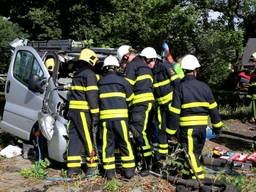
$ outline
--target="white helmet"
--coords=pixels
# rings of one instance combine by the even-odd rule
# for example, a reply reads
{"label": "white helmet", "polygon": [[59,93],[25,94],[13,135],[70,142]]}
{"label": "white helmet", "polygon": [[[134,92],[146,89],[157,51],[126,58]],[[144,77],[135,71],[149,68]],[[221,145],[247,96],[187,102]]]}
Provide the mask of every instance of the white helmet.
{"label": "white helmet", "polygon": [[147,48],[144,48],[140,54],[140,56],[144,57],[148,59],[154,58],[158,58],[157,54],[154,48],[150,47],[145,47]]}
{"label": "white helmet", "polygon": [[256,61],[256,52],[254,52],[251,56],[251,60]]}
{"label": "white helmet", "polygon": [[114,56],[110,55],[104,59],[104,62],[103,67],[110,66],[115,66],[119,67],[120,65],[117,58]]}
{"label": "white helmet", "polygon": [[130,50],[133,48],[131,46],[127,45],[123,45],[119,47],[117,51],[117,57],[119,61],[121,61],[124,55],[125,55],[130,52]]}
{"label": "white helmet", "polygon": [[193,70],[200,67],[200,65],[198,59],[193,55],[189,54],[185,56],[184,56],[181,61],[181,68],[187,70]]}

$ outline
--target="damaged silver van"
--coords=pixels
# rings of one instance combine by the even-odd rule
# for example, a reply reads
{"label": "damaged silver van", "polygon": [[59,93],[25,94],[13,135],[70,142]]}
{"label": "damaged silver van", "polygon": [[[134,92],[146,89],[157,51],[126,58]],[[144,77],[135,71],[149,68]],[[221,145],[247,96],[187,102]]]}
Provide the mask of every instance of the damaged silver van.
{"label": "damaged silver van", "polygon": [[[16,39],[10,44],[13,48],[13,52],[7,76],[5,87],[5,97],[6,101],[2,119],[0,123],[0,127],[5,131],[26,141],[31,141],[39,146],[40,153],[46,155],[51,159],[60,162],[65,162],[65,154],[68,140],[66,112],[67,114],[67,103],[68,87],[72,80],[73,71],[81,49],[86,47],[83,41],[63,40],[35,41],[30,41],[23,39]],[[110,48],[92,48],[97,54],[101,63],[107,55],[116,55],[116,49]],[[49,71],[45,65],[45,61],[49,58],[53,58],[55,64],[53,70]],[[101,68],[99,63],[97,71]],[[38,139],[42,140],[40,143]]]}

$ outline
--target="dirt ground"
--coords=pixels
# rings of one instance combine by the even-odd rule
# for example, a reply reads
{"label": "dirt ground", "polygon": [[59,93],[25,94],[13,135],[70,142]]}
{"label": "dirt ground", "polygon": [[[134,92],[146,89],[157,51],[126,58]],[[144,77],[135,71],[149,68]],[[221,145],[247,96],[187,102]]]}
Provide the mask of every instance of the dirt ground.
{"label": "dirt ground", "polygon": [[[9,159],[0,157],[0,192],[7,192],[11,191],[16,192],[52,192],[65,191],[69,192],[88,191],[98,191],[96,192],[105,191],[103,186],[106,186],[106,181],[100,177],[89,180],[90,179],[85,179],[72,182],[63,181],[59,181],[39,180],[32,178],[24,178],[20,173],[21,170],[27,168],[31,168],[33,163],[31,160],[25,159],[21,156],[17,156]],[[215,146],[219,146],[225,149],[243,151],[251,148],[250,137],[248,141],[248,137],[256,136],[256,130],[254,125],[250,124],[242,123],[238,120],[226,120],[224,122],[226,127],[226,131],[232,133],[236,133],[244,136],[244,139],[238,138],[225,133],[218,138],[211,141],[207,141],[204,151],[208,151]],[[126,192],[131,191],[135,192],[154,191],[160,191],[164,192],[175,191],[175,187],[166,181],[162,179],[157,178],[153,176],[141,177],[137,174],[133,179],[128,182],[127,181],[119,180],[120,186],[118,191],[122,191]],[[61,169],[57,168],[48,168],[48,177],[61,177]],[[0,132],[0,137],[5,133]]]}

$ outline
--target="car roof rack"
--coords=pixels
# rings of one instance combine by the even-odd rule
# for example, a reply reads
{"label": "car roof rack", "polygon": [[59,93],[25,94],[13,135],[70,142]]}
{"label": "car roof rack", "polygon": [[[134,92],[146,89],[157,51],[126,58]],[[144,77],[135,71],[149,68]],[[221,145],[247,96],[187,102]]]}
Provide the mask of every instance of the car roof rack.
{"label": "car roof rack", "polygon": [[64,40],[52,40],[32,41],[28,41],[28,46],[31,46],[39,51],[45,51],[45,50],[49,51],[53,51],[71,53],[80,53],[81,49],[85,48],[89,48],[98,54],[109,55],[115,55],[117,50],[116,48],[105,48],[91,47],[87,45],[86,45],[84,41],[76,41],[71,39],[68,39]]}
{"label": "car roof rack", "polygon": [[37,50],[37,51],[42,58],[44,56],[46,52],[54,52],[58,54],[62,53],[66,54],[71,57],[70,58],[74,59],[75,58],[77,59],[80,53],[81,49],[85,48],[89,48],[94,51],[97,55],[100,61],[102,61],[109,55],[116,55],[117,51],[117,48],[107,48],[91,47],[86,44],[86,41],[76,41],[71,39],[67,39],[43,40],[34,40],[30,41],[30,40],[18,37],[11,42],[9,43],[11,48],[12,53],[16,47],[23,46],[30,46]]}

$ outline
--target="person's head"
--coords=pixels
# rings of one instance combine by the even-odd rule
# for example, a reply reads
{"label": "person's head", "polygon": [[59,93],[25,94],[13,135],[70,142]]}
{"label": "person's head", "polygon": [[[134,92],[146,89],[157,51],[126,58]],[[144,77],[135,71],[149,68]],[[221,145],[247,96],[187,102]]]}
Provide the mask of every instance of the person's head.
{"label": "person's head", "polygon": [[152,69],[153,68],[155,67],[157,58],[158,58],[157,54],[154,48],[150,47],[147,47],[143,49],[139,55],[143,58],[144,62],[148,65],[148,67]]}
{"label": "person's head", "polygon": [[45,62],[45,65],[49,72],[52,73],[54,69],[55,63],[54,58],[47,58]]}
{"label": "person's head", "polygon": [[134,53],[135,51],[131,46],[127,45],[124,45],[120,46],[117,50],[117,57],[120,63],[121,63],[125,65],[128,63],[129,63],[134,59],[135,55]]}
{"label": "person's head", "polygon": [[197,69],[201,66],[198,60],[194,55],[189,54],[185,56],[181,59],[181,67],[184,71],[187,74],[191,74],[195,76],[197,75]]}
{"label": "person's head", "polygon": [[104,59],[103,67],[103,71],[105,72],[110,71],[117,71],[120,66],[118,59],[114,56],[110,55]]}
{"label": "person's head", "polygon": [[99,60],[96,53],[93,51],[87,48],[83,49],[82,49],[80,53],[79,60],[87,63],[93,67],[95,66],[95,65],[98,61]]}

